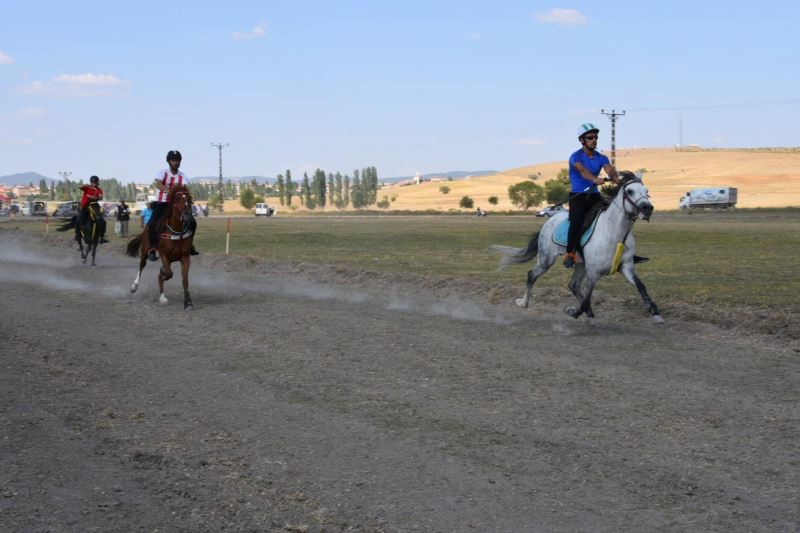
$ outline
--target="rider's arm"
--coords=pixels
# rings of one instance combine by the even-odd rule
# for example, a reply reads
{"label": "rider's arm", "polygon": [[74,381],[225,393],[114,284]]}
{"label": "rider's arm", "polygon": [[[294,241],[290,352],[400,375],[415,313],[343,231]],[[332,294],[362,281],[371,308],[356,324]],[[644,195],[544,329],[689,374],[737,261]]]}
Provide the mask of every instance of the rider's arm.
{"label": "rider's arm", "polygon": [[607,174],[615,184],[620,184],[621,181],[617,172],[614,166],[609,163],[603,166],[603,168]]}
{"label": "rider's arm", "polygon": [[163,181],[158,179],[154,181],[154,184],[155,188],[161,191],[165,192],[169,192],[169,188],[162,182]]}
{"label": "rider's arm", "polygon": [[576,161],[576,162],[571,163],[574,168],[580,173],[582,177],[594,183],[599,185],[603,183],[603,180],[597,176],[595,176],[590,172],[580,163]]}

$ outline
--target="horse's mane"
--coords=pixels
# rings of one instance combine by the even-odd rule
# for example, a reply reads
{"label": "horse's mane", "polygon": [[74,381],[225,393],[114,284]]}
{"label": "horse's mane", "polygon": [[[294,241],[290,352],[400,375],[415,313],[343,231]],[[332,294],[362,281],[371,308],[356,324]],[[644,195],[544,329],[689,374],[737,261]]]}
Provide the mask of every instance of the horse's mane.
{"label": "horse's mane", "polygon": [[621,188],[633,181],[642,181],[633,172],[625,170],[618,173],[621,180],[620,185],[609,185],[600,189],[601,197],[601,201],[589,210],[585,218],[584,229],[588,229],[588,225],[593,221],[595,217],[608,208],[613,200],[619,192]]}

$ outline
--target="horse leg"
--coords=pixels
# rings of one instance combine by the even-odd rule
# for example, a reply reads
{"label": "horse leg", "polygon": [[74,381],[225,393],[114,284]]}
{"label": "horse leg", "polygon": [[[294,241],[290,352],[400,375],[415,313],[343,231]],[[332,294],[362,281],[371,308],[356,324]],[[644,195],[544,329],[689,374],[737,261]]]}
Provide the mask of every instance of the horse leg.
{"label": "horse leg", "polygon": [[632,262],[630,263],[625,263],[620,270],[628,281],[635,286],[641,297],[646,309],[650,314],[655,323],[660,324],[664,322],[663,318],[661,316],[658,308],[654,301],[650,297],[644,284],[636,274]]}
{"label": "horse leg", "polygon": [[164,282],[172,278],[173,275],[171,270],[169,261],[166,257],[166,255],[161,253],[162,266],[159,273],[159,286],[160,292],[159,301],[162,305],[166,305],[169,302],[164,293]]}
{"label": "horse leg", "polygon": [[188,289],[189,283],[190,256],[186,255],[181,258],[182,281],[184,294],[184,310],[193,308],[193,306]]}
{"label": "horse leg", "polygon": [[583,295],[581,291],[581,286],[586,274],[584,263],[579,263],[575,266],[573,275],[568,286],[568,288],[570,291],[576,298],[580,303],[583,299]]}
{"label": "horse leg", "polygon": [[515,304],[521,308],[527,308],[532,294],[532,289],[534,284],[537,279],[551,268],[557,259],[558,255],[552,256],[543,253],[538,256],[536,266],[528,272],[527,277],[526,290],[522,297],[515,300]]}
{"label": "horse leg", "polygon": [[88,253],[88,248],[85,253],[84,251],[83,242],[83,238],[81,238],[76,239],[76,240],[78,244],[81,256],[82,262],[82,264],[85,264]]}
{"label": "horse leg", "polygon": [[587,276],[587,285],[586,292],[581,300],[580,308],[568,308],[567,313],[572,317],[577,319],[584,313],[590,318],[595,318],[591,305],[591,298],[595,285],[600,277],[595,274],[591,274]]}
{"label": "horse leg", "polygon": [[130,288],[130,293],[135,293],[138,288],[139,283],[142,272],[145,267],[147,263],[147,257],[146,253],[142,253],[140,248],[140,264],[138,272],[136,277]]}
{"label": "horse leg", "polygon": [[97,248],[98,243],[95,239],[93,241],[90,246],[91,246],[92,258],[91,267],[96,267],[95,259]]}

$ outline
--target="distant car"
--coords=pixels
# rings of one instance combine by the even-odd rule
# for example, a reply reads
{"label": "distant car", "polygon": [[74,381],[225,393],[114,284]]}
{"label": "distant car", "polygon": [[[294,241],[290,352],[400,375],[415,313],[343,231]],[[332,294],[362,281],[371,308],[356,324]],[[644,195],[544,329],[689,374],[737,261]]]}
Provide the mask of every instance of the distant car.
{"label": "distant car", "polygon": [[265,203],[257,203],[255,207],[255,216],[271,216],[275,213],[275,209],[269,206]]}
{"label": "distant car", "polygon": [[79,211],[79,201],[69,201],[67,202],[63,202],[59,204],[53,214],[54,217],[59,217],[70,218],[77,215]]}
{"label": "distant car", "polygon": [[47,206],[45,202],[41,201],[27,201],[22,203],[20,207],[22,215],[27,216],[47,216]]}
{"label": "distant car", "polygon": [[536,217],[551,217],[560,212],[566,211],[562,205],[558,205],[554,206],[550,206],[546,207],[540,211],[535,214]]}

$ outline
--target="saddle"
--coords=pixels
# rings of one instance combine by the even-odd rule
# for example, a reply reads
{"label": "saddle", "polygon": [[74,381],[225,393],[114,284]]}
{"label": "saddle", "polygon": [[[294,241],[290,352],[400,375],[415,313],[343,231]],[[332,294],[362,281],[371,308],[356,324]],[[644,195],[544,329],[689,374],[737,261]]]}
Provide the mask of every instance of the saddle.
{"label": "saddle", "polygon": [[[570,222],[567,218],[557,225],[553,233],[552,239],[554,243],[563,246],[567,246]],[[585,246],[590,239],[596,226],[598,218],[596,215],[591,221],[588,226],[584,225],[584,232],[581,237],[579,242],[581,247]]]}

